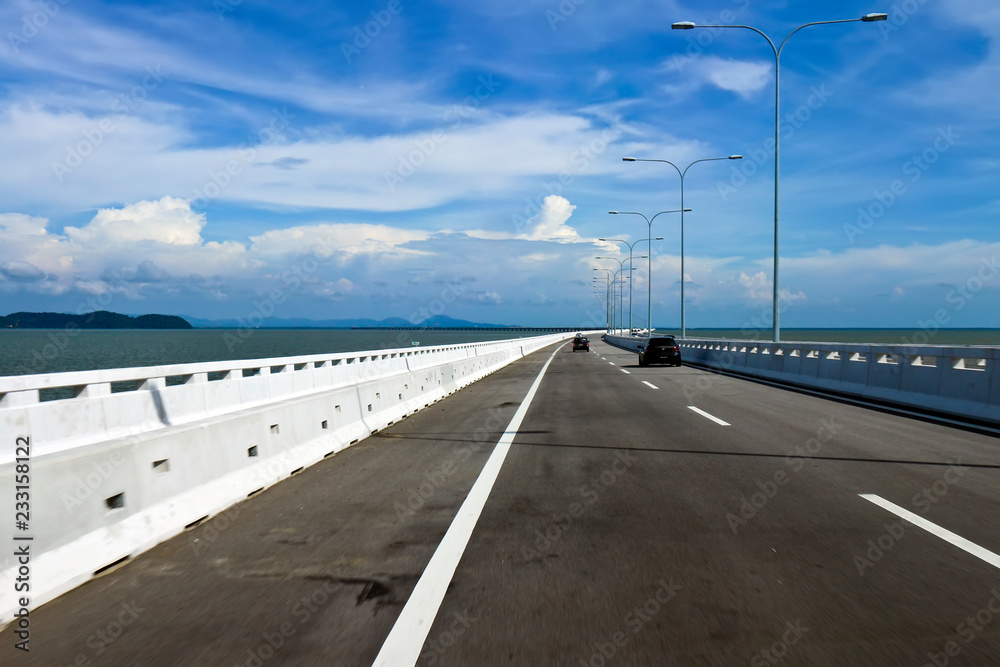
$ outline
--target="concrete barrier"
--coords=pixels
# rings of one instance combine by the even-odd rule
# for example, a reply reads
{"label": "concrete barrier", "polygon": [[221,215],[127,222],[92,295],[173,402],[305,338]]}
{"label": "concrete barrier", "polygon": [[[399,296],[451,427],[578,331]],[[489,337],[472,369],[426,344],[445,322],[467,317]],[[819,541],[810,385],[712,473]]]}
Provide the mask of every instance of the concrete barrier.
{"label": "concrete barrier", "polygon": [[[278,358],[101,370],[0,378],[0,488],[12,504],[19,475],[27,475],[30,512],[26,529],[17,529],[12,515],[0,525],[4,556],[0,573],[0,627],[12,620],[24,596],[30,610],[76,586],[109,567],[131,557],[466,386],[528,354],[573,334],[556,334],[518,339],[442,346]],[[27,566],[13,558],[14,544],[30,548]],[[30,592],[16,592],[14,582],[26,572],[30,572]],[[16,448],[27,441],[29,457]]]}
{"label": "concrete barrier", "polygon": [[684,362],[760,378],[882,402],[910,409],[1000,426],[1000,374],[996,371],[1000,357],[1000,347],[977,347],[789,342],[771,342],[705,339],[678,340]]}
{"label": "concrete barrier", "polygon": [[620,348],[638,353],[638,349],[639,345],[645,343],[648,339],[644,337],[621,336],[609,334],[603,334],[601,339],[609,344]]}

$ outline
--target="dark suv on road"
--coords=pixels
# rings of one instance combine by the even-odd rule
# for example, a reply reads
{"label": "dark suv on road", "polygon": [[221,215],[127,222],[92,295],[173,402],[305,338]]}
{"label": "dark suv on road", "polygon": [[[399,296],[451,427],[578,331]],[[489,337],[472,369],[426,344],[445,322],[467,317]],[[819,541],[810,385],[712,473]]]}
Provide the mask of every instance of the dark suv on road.
{"label": "dark suv on road", "polygon": [[589,351],[589,341],[586,337],[580,336],[574,337],[573,346],[573,351],[582,350]]}
{"label": "dark suv on road", "polygon": [[646,366],[656,363],[663,363],[681,367],[681,356],[678,344],[672,336],[663,336],[650,338],[639,345],[638,361],[640,366]]}

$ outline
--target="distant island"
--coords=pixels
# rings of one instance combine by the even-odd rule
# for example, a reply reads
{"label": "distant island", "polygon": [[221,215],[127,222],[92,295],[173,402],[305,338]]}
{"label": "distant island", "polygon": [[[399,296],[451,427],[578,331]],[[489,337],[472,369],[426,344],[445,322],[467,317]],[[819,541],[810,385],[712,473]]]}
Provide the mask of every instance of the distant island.
{"label": "distant island", "polygon": [[19,312],[0,317],[0,328],[41,329],[64,329],[68,328],[91,329],[194,329],[192,325],[182,317],[170,315],[151,314],[136,316],[132,316],[106,311],[96,311],[79,315],[47,312]]}

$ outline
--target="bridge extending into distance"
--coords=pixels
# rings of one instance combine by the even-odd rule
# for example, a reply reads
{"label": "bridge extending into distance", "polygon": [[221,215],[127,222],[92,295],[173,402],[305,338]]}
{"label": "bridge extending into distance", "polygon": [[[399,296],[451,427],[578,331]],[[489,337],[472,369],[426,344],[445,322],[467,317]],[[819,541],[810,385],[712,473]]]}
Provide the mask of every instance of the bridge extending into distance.
{"label": "bridge extending into distance", "polygon": [[[3,665],[235,665],[753,665],[988,665],[1000,654],[1000,444],[995,435],[878,406],[820,396],[700,367],[638,367],[635,354],[591,337],[591,352],[573,352],[564,335],[515,347],[491,343],[448,347],[431,366],[426,351],[373,352],[258,366],[239,361],[218,381],[207,367],[190,368],[169,382],[147,379],[131,398],[100,387],[124,380],[113,372],[75,377],[81,389],[65,403],[69,421],[93,416],[75,401],[103,401],[105,423],[78,423],[97,437],[73,441],[70,426],[60,436],[73,447],[52,449],[30,418],[45,409],[32,385],[0,387],[4,470],[12,469],[14,435],[32,436],[33,522],[64,522],[73,540],[46,537],[61,560],[55,565],[36,552],[35,582],[87,561],[29,610],[30,653],[19,652],[16,597],[0,638]],[[109,407],[127,399],[146,416],[145,427],[123,436],[110,421]],[[233,465],[225,488],[202,483],[185,469],[185,456],[207,470]],[[264,483],[238,474],[256,456],[285,466]],[[126,460],[91,487],[89,467],[119,452]],[[0,584],[7,609],[18,565],[7,555]],[[198,407],[190,397],[213,386],[215,408]],[[985,361],[966,370],[974,384],[993,372]],[[13,552],[15,530],[0,526],[4,551]],[[147,530],[155,521],[172,526],[161,539]],[[9,476],[1,477],[9,505],[14,498]],[[400,408],[379,405],[391,393]],[[333,447],[330,433],[348,428]],[[267,437],[283,443],[269,454]]]}

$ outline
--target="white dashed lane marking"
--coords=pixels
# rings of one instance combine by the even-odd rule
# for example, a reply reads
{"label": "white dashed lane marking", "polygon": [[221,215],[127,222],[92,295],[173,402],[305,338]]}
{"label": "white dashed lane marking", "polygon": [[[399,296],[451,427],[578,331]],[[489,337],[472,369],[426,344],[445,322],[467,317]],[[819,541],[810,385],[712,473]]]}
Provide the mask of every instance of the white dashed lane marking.
{"label": "white dashed lane marking", "polygon": [[995,567],[1000,568],[1000,555],[986,549],[903,508],[874,494],[858,494],[863,498],[873,503],[932,534],[940,538]]}
{"label": "white dashed lane marking", "polygon": [[730,426],[730,424],[694,406],[686,406],[691,410],[711,420],[722,426]]}

